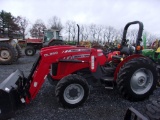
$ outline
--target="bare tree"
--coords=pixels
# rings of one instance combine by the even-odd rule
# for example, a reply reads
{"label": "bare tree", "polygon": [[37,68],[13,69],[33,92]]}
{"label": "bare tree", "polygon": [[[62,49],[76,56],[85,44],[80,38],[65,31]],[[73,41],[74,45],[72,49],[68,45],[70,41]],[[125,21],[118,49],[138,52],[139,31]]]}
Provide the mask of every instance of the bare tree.
{"label": "bare tree", "polygon": [[22,32],[23,39],[25,39],[26,32],[25,34],[26,30],[27,26],[28,26],[29,20],[24,17],[18,16],[17,18],[17,22],[18,22],[20,29],[21,34]]}
{"label": "bare tree", "polygon": [[138,30],[136,29],[132,29],[128,31],[127,34],[127,39],[128,39],[130,44],[135,44],[136,40],[137,40]]}
{"label": "bare tree", "polygon": [[89,39],[89,33],[90,35],[89,28],[89,27],[85,25],[84,28],[83,33],[83,37],[85,41],[88,39]]}
{"label": "bare tree", "polygon": [[75,22],[72,22],[72,26],[71,30],[72,40],[75,41],[75,38],[77,34],[77,32],[76,27],[77,29],[76,24]]}
{"label": "bare tree", "polygon": [[47,28],[46,27],[44,23],[41,19],[38,19],[33,25],[31,29],[30,28],[30,33],[32,37],[39,38],[41,38],[43,34],[43,30]]}
{"label": "bare tree", "polygon": [[118,30],[116,30],[115,39],[117,40],[121,40],[123,36],[123,28],[122,28]]}
{"label": "bare tree", "polygon": [[92,24],[89,26],[91,39],[93,39],[94,42],[96,39],[96,33],[97,35],[96,28],[96,24]]}
{"label": "bare tree", "polygon": [[65,26],[66,32],[67,34],[68,32],[68,38],[70,41],[72,37],[73,42],[75,39],[77,34],[77,30],[76,27],[77,29],[75,21],[67,21],[66,24],[66,28]]}
{"label": "bare tree", "polygon": [[63,28],[60,18],[56,17],[58,16],[53,16],[53,17],[49,19],[49,25],[51,29],[56,29],[60,31],[63,29]]}
{"label": "bare tree", "polygon": [[81,37],[81,41],[85,40],[84,39],[84,26],[82,24],[80,27],[80,33],[79,33]]}
{"label": "bare tree", "polygon": [[100,39],[102,35],[103,26],[102,25],[98,25],[96,28],[97,37],[97,41],[100,41]]}
{"label": "bare tree", "polygon": [[115,30],[114,28],[110,26],[106,26],[104,29],[103,37],[105,41],[106,40],[106,38],[108,43],[113,40],[113,39],[116,35],[115,36],[116,32],[116,28]]}
{"label": "bare tree", "polygon": [[147,37],[147,42],[149,45],[150,47],[152,45],[155,40],[156,42],[157,36],[153,35],[149,33],[146,37]]}
{"label": "bare tree", "polygon": [[68,39],[70,42],[71,29],[71,21],[67,21],[66,24],[65,28],[66,32],[67,34],[68,32]]}
{"label": "bare tree", "polygon": [[89,30],[88,26],[84,25],[81,25],[80,30],[81,41],[84,41],[82,40],[86,41],[89,37]]}

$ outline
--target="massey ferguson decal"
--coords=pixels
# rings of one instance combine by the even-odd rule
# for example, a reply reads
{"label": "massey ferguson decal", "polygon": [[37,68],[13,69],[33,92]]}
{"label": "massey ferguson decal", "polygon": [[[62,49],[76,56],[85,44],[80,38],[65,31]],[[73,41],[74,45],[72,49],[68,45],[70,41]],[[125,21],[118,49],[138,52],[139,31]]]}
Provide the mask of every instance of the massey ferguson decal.
{"label": "massey ferguson decal", "polygon": [[58,52],[50,52],[52,53],[44,54],[44,57],[52,56],[58,54]]}
{"label": "massey ferguson decal", "polygon": [[90,54],[83,54],[79,55],[74,55],[73,58],[85,58],[90,56]]}
{"label": "massey ferguson decal", "polygon": [[90,49],[72,49],[63,51],[61,52],[63,53],[76,52],[90,52]]}
{"label": "massey ferguson decal", "polygon": [[76,55],[64,57],[63,59],[71,59],[82,58],[86,58],[90,56],[90,54],[82,54],[80,55]]}

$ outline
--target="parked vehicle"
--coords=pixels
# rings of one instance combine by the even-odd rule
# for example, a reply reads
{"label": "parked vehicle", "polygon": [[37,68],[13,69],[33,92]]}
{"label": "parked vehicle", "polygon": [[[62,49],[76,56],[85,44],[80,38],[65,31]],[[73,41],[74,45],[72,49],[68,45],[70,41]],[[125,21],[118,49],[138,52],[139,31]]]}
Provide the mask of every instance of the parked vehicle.
{"label": "parked vehicle", "polygon": [[[55,91],[58,101],[62,106],[70,108],[74,108],[83,104],[87,99],[89,95],[90,91],[89,85],[99,84],[108,89],[113,89],[117,84],[117,87],[124,98],[131,101],[140,101],[145,99],[149,97],[153,92],[156,87],[157,83],[158,75],[155,63],[145,56],[141,55],[142,47],[140,45],[143,28],[143,22],[135,21],[127,24],[124,29],[122,41],[119,51],[114,51],[107,54],[109,55],[104,54],[103,50],[99,49],[65,45],[61,46],[53,46],[42,48],[40,52],[39,56],[34,64],[28,77],[24,77],[23,72],[19,70],[17,70],[13,73],[0,84],[0,118],[7,118],[10,114],[14,112],[18,104],[26,103],[27,104],[31,102],[36,96],[44,82],[45,79],[48,75],[51,83],[56,86]],[[134,53],[131,48],[126,45],[126,36],[129,25],[138,24],[139,28],[138,35],[136,41],[136,49]]]}
{"label": "parked vehicle", "polygon": [[16,62],[22,55],[21,47],[19,45],[16,39],[4,38],[0,38],[0,64],[4,65],[11,64],[14,62]]}
{"label": "parked vehicle", "polygon": [[37,52],[35,51],[44,47],[58,45],[63,45],[65,44],[63,40],[62,41],[62,36],[60,36],[59,32],[61,31],[57,30],[49,29],[51,30],[44,30],[44,33],[43,38],[35,39],[29,39],[31,38],[26,39],[26,43],[25,54],[28,56],[32,56]]}

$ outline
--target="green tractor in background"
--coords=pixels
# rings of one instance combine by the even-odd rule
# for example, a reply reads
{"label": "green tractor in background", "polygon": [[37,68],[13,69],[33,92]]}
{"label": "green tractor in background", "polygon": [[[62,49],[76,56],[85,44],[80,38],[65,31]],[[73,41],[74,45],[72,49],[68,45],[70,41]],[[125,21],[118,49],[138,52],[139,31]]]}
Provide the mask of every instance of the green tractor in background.
{"label": "green tractor in background", "polygon": [[[143,55],[150,58],[150,59],[156,63],[158,68],[160,67],[160,40],[157,40],[153,42],[150,49],[146,49],[146,38],[147,37],[143,36],[143,43],[144,49],[142,51],[142,55]],[[157,86],[160,87],[160,80],[159,78]],[[159,77],[160,75],[160,70],[159,72]]]}
{"label": "green tractor in background", "polygon": [[154,44],[152,44],[150,49],[146,49],[146,38],[147,37],[143,36],[143,40],[144,50],[143,48],[142,53],[143,55],[148,57],[155,62],[155,63],[160,64],[160,40],[157,40],[152,43]]}

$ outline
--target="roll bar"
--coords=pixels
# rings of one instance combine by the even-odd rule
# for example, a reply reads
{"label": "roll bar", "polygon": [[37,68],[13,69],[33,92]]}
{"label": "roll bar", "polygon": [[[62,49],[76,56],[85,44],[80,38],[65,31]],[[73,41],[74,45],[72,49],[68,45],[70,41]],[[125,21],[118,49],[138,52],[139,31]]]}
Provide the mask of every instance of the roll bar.
{"label": "roll bar", "polygon": [[140,41],[142,41],[142,37],[141,39],[142,35],[143,29],[143,23],[139,21],[135,21],[127,23],[125,27],[124,26],[123,36],[121,44],[123,47],[126,43],[126,37],[127,31],[129,26],[135,24],[139,24],[138,36],[137,37],[136,42],[136,46],[140,45]]}

